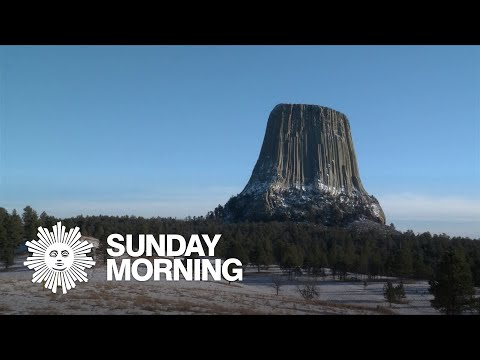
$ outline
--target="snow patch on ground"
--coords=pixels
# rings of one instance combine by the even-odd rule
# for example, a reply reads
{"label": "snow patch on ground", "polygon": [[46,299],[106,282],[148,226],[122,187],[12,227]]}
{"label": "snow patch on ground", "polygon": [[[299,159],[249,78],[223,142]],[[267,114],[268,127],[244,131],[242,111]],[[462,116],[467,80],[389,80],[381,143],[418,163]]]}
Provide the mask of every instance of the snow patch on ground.
{"label": "snow patch on ground", "polygon": [[137,282],[106,282],[106,267],[102,265],[87,270],[89,277],[89,283],[80,283],[66,294],[54,294],[40,285],[31,283],[32,271],[21,265],[24,259],[18,259],[13,271],[0,272],[0,314],[383,314],[387,313],[402,314],[438,314],[430,305],[431,296],[428,292],[428,283],[423,281],[404,284],[408,302],[401,304],[393,304],[392,309],[383,297],[383,287],[385,279],[379,282],[369,282],[365,288],[362,281],[334,281],[330,276],[316,279],[319,299],[307,301],[300,296],[298,289],[308,277],[302,276],[293,281],[286,276],[281,276],[285,284],[281,286],[278,297],[272,283],[272,276],[282,274],[278,268],[273,267],[258,274],[254,268],[250,268],[245,272],[243,281],[234,283],[209,281],[189,282],[182,280],[178,282],[157,281]]}

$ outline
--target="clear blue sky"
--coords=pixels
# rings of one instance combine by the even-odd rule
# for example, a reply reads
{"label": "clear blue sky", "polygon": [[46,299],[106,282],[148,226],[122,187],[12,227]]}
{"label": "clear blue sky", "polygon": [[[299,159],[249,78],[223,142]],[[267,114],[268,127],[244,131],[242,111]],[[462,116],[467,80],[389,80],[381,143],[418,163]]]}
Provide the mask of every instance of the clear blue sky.
{"label": "clear blue sky", "polygon": [[387,217],[400,228],[480,237],[480,47],[370,46],[82,46],[0,46],[0,206],[21,211],[27,204],[60,217],[81,214],[130,214],[148,216],[173,216],[202,215],[242,190],[248,180],[259,153],[269,113],[277,103],[307,103],[328,106],[345,113],[349,117],[362,180],[367,191],[379,198]]}

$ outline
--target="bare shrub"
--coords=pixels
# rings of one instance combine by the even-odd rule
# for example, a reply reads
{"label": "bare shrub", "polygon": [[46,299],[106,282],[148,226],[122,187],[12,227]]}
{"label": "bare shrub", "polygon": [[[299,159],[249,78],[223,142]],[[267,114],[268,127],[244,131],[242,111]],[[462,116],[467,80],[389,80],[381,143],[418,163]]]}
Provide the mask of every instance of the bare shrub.
{"label": "bare shrub", "polygon": [[281,286],[285,284],[285,280],[283,276],[279,274],[277,275],[272,276],[272,286],[276,291],[276,295],[278,296]]}
{"label": "bare shrub", "polygon": [[320,297],[319,296],[319,291],[318,287],[316,283],[316,279],[314,279],[303,283],[303,284],[298,286],[297,288],[300,294],[304,299],[309,300]]}

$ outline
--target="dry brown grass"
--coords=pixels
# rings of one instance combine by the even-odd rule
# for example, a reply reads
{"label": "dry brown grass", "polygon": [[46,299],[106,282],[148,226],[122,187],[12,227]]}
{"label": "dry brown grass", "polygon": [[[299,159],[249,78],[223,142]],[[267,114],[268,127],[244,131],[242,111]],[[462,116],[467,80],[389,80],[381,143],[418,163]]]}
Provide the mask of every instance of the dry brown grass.
{"label": "dry brown grass", "polygon": [[110,290],[115,289],[119,287],[118,284],[113,284],[115,283],[106,282],[108,283],[97,283],[95,284],[95,288],[100,289],[106,290]]}
{"label": "dry brown grass", "polygon": [[377,311],[381,314],[390,315],[396,315],[395,311],[386,307],[381,306],[377,306],[376,311]]}
{"label": "dry brown grass", "polygon": [[124,310],[129,308],[129,306],[124,302],[123,302],[118,301],[111,304],[111,308],[114,310]]}
{"label": "dry brown grass", "polygon": [[5,304],[0,304],[0,314],[9,312],[13,309],[11,307]]}
{"label": "dry brown grass", "polygon": [[[264,314],[267,312],[260,311],[249,306],[247,307],[243,306],[235,307],[220,305],[222,304],[213,303],[202,307],[200,312],[204,314],[215,315],[229,315],[233,314],[240,315],[257,315]],[[194,308],[199,306],[195,304],[191,304],[194,305],[190,309]]]}
{"label": "dry brown grass", "polygon": [[28,312],[29,314],[34,315],[62,315],[62,313],[55,309],[51,307],[47,307],[45,308],[30,308]]}
{"label": "dry brown grass", "polygon": [[199,311],[194,311],[194,307],[198,307],[198,304],[194,304],[194,303],[182,300],[177,301],[173,302],[170,305],[169,310],[173,311],[182,312],[197,312]]}
{"label": "dry brown grass", "polygon": [[82,309],[82,306],[78,304],[77,304],[73,303],[75,304],[70,304],[66,307],[69,309],[72,310],[78,310]]}
{"label": "dry brown grass", "polygon": [[274,314],[271,312],[265,312],[250,308],[251,307],[242,307],[238,309],[240,315],[259,315],[270,314]]}
{"label": "dry brown grass", "polygon": [[83,294],[75,292],[72,292],[67,295],[69,295],[69,299],[74,300],[81,300],[85,298],[85,296]]}
{"label": "dry brown grass", "polygon": [[4,279],[0,279],[0,284],[13,284],[18,282],[17,280],[13,279],[8,279],[2,278]]}
{"label": "dry brown grass", "polygon": [[[176,298],[171,300],[159,299],[155,299],[149,296],[141,295],[133,300],[133,305],[138,309],[155,312],[156,313],[173,313],[196,314],[202,314],[221,315],[230,314],[253,315],[262,314],[264,313],[246,306],[242,307],[234,308],[215,303],[199,304],[199,303]],[[136,313],[134,309],[129,313]]]}
{"label": "dry brown grass", "polygon": [[93,300],[110,302],[116,300],[114,296],[111,292],[107,291],[101,291],[103,290],[98,291],[94,290],[89,290],[75,296],[74,298],[76,299]]}
{"label": "dry brown grass", "polygon": [[366,306],[346,304],[334,303],[334,302],[315,300],[310,303],[323,306],[349,310],[364,311],[372,313],[376,313],[384,315],[392,315],[397,314],[392,310],[379,306],[375,308],[370,307]]}
{"label": "dry brown grass", "polygon": [[150,311],[154,311],[158,310],[159,301],[157,301],[154,299],[148,296],[144,295],[140,295],[135,298],[135,299],[133,303],[134,306],[143,310]]}
{"label": "dry brown grass", "polygon": [[101,294],[99,292],[93,291],[89,291],[84,293],[84,296],[81,296],[80,299],[98,300],[101,300],[102,298]]}

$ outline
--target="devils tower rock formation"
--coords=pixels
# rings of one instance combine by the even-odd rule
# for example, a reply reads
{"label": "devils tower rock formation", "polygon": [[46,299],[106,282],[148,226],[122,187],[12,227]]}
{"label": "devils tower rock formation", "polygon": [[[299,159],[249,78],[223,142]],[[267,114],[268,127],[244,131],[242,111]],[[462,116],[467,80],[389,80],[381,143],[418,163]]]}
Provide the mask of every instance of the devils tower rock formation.
{"label": "devils tower rock formation", "polygon": [[260,154],[249,181],[242,192],[228,201],[224,208],[223,215],[227,221],[246,221],[281,220],[312,221],[329,225],[344,225],[356,220],[369,219],[384,225],[385,216],[377,200],[366,192],[361,182],[348,119],[344,114],[329,108],[315,105],[291,104],[279,104],[272,111],[269,117],[265,136]]}

